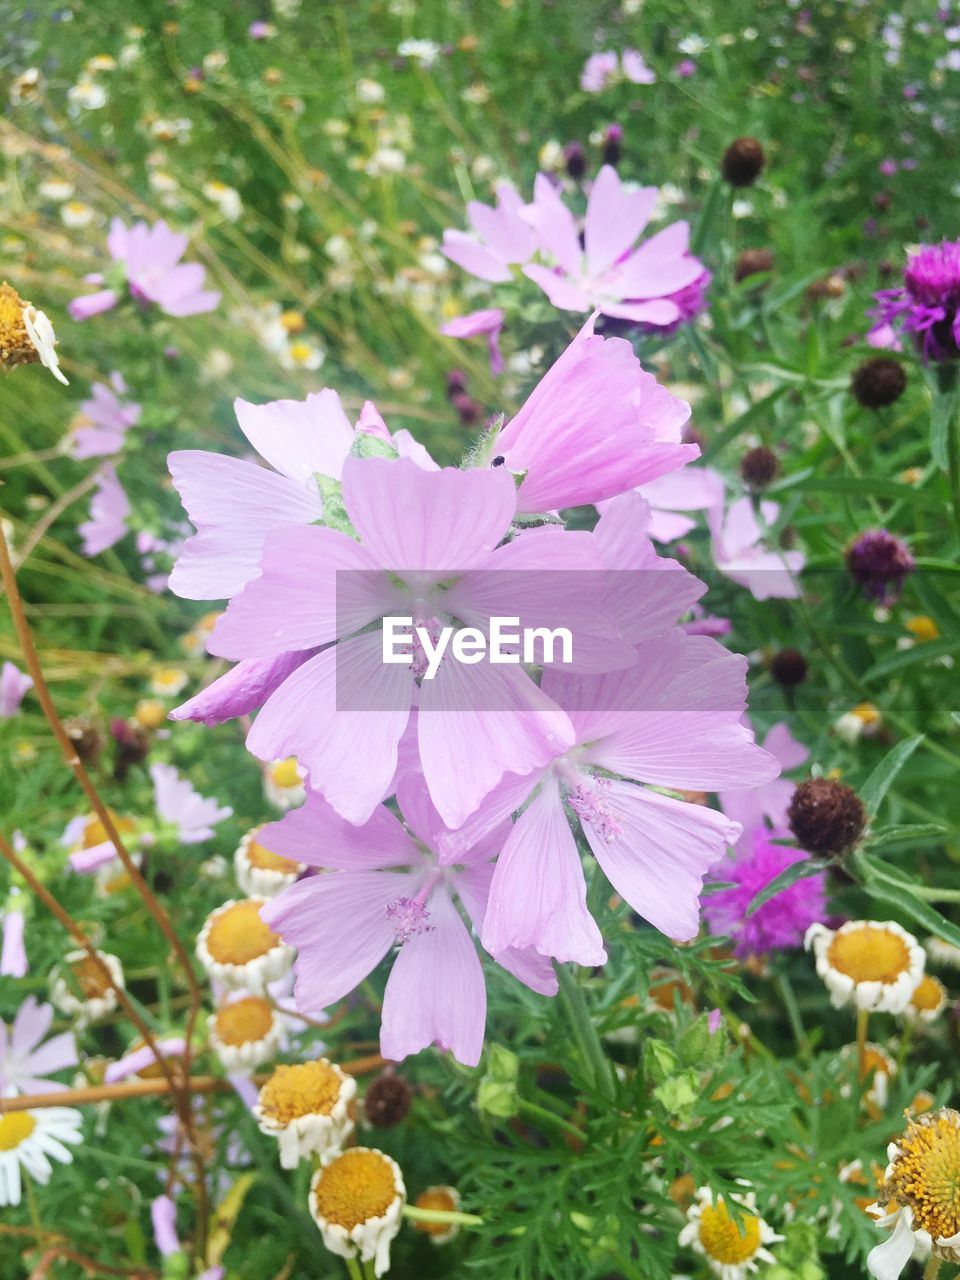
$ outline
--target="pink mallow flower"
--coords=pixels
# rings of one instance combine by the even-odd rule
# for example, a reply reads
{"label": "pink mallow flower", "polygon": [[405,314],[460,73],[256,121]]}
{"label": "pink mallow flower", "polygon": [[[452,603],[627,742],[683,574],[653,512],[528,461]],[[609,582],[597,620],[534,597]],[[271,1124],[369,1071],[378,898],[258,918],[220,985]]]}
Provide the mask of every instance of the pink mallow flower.
{"label": "pink mallow flower", "polygon": [[11,1097],[21,1093],[43,1093],[64,1090],[67,1085],[46,1078],[52,1073],[77,1065],[78,1059],[73,1032],[64,1032],[44,1041],[53,1021],[54,1011],[50,1004],[40,1004],[32,994],[21,1004],[10,1027],[0,1019],[0,1097]]}
{"label": "pink mallow flower", "polygon": [[236,660],[277,660],[294,651],[321,649],[289,675],[261,709],[246,744],[265,761],[296,755],[310,782],[342,816],[355,823],[365,823],[387,793],[397,766],[398,743],[416,706],[419,756],[433,802],[448,825],[457,827],[507,772],[534,770],[571,743],[571,726],[521,666],[442,662],[435,677],[425,681],[426,653],[417,643],[408,662],[384,663],[381,619],[407,616],[436,636],[442,626],[469,625],[488,633],[491,617],[519,617],[521,628],[564,625],[573,633],[577,669],[603,670],[629,663],[631,650],[603,613],[604,567],[593,535],[548,527],[525,531],[505,545],[517,507],[515,480],[506,468],[425,471],[409,459],[348,458],[343,466],[341,502],[357,539],[332,528],[294,526],[274,531],[266,540],[260,573],[232,600],[207,641],[210,653]]}
{"label": "pink mallow flower", "polygon": [[[469,1066],[477,1066],[483,1045],[486,1004],[484,976],[470,930],[482,928],[495,856],[506,831],[494,829],[459,854],[456,867],[439,865],[438,842],[446,829],[430,802],[419,772],[402,773],[396,792],[402,822],[385,807],[378,807],[365,825],[356,827],[343,820],[316,794],[262,834],[272,849],[323,870],[286,889],[261,910],[262,918],[296,950],[296,1006],[305,1012],[318,1012],[348,994],[390,953],[395,952],[382,1006],[381,1053],[396,1061],[435,1043]],[[554,995],[558,987],[551,965],[537,954],[507,949],[494,957],[515,976],[540,994]]]}
{"label": "pink mallow flower", "polygon": [[625,339],[596,336],[592,317],[538,384],[514,418],[504,426],[486,451],[495,465],[525,474],[516,498],[520,512],[541,513],[567,507],[599,503],[672,472],[699,456],[698,446],[682,443],[682,431],[690,415],[690,405],[667,392],[651,374],[644,372],[630,344]]}
{"label": "pink mallow flower", "polygon": [[635,84],[653,84],[656,79],[655,73],[646,63],[641,53],[633,49],[626,49],[622,53],[612,50],[601,51],[590,56],[585,63],[581,73],[580,86],[584,92],[597,93],[623,79]]}
{"label": "pink mallow flower", "polygon": [[577,676],[549,668],[543,676],[543,689],[567,712],[574,726],[575,744],[541,770],[506,778],[463,827],[440,839],[443,862],[456,863],[463,849],[515,811],[522,810],[497,860],[482,935],[483,945],[495,956],[513,947],[589,966],[602,964],[607,957],[598,927],[588,910],[581,856],[569,822],[576,820],[603,873],[620,896],[647,921],[672,939],[692,939],[699,927],[698,900],[704,875],[741,833],[739,825],[715,810],[663,794],[658,788],[699,791],[760,784],[776,776],[778,763],[754,743],[752,733],[740,722],[746,702],[745,661],[706,637],[691,637],[677,629],[638,644],[633,668],[598,676]]}
{"label": "pink mallow flower", "polygon": [[734,943],[734,954],[740,957],[761,956],[788,948],[800,947],[810,925],[823,919],[826,913],[826,875],[821,873],[802,879],[771,897],[749,916],[747,910],[754,898],[788,867],[809,860],[810,855],[803,850],[773,842],[790,836],[785,829],[770,830],[762,826],[743,834],[747,842],[733,861],[722,862],[712,870],[716,878],[733,886],[708,894],[703,900],[703,913],[711,935],[729,935]]}
{"label": "pink mallow flower", "polygon": [[18,669],[14,663],[6,660],[0,670],[0,719],[10,718],[18,712],[25,695],[33,686],[33,679]]}
{"label": "pink mallow flower", "polygon": [[111,464],[103,464],[98,474],[97,486],[90,504],[89,518],[77,527],[81,537],[83,553],[90,558],[115,545],[127,532],[127,519],[131,510],[129,499],[118,478],[115,467]]}
{"label": "pink mallow flower", "polygon": [[0,946],[0,976],[22,978],[30,971],[25,945],[26,918],[25,912],[18,907],[19,892],[14,890],[2,914],[2,946]]}
{"label": "pink mallow flower", "polygon": [[[114,1083],[136,1075],[144,1070],[157,1064],[158,1058],[150,1046],[144,1045],[132,1050],[119,1059],[108,1064],[104,1073],[104,1083]],[[180,1036],[156,1040],[160,1060],[183,1057],[186,1047],[186,1041]]]}
{"label": "pink mallow flower", "polygon": [[187,779],[181,777],[173,766],[159,762],[151,765],[150,775],[153,782],[156,811],[161,820],[175,825],[180,842],[186,844],[197,844],[209,839],[215,834],[214,827],[234,812],[230,806],[220,806],[216,800],[199,795]]}
{"label": "pink mallow flower", "polygon": [[696,521],[685,513],[693,511],[705,511],[722,505],[724,493],[723,480],[719,473],[708,467],[687,466],[656,479],[639,487],[638,492],[650,504],[651,514],[648,530],[649,536],[661,543],[671,542],[684,536],[696,527]]}
{"label": "pink mallow flower", "polygon": [[477,336],[486,336],[491,373],[497,377],[504,371],[504,364],[499,345],[499,337],[504,321],[504,312],[498,308],[489,308],[472,312],[445,323],[440,328],[440,333],[446,336],[461,339],[466,339]]}
{"label": "pink mallow flower", "polygon": [[408,432],[401,430],[391,437],[372,404],[365,405],[355,432],[334,389],[325,388],[302,401],[280,400],[258,406],[237,398],[234,407],[240,429],[256,453],[269,465],[196,449],[170,453],[168,463],[173,482],[197,533],[186,541],[169,579],[170,590],[187,599],[212,600],[232,597],[258,573],[264,541],[270,530],[291,525],[309,525],[321,519],[324,510],[317,477],[338,479],[359,432],[390,440],[400,455],[413,457],[423,466],[435,465]]}
{"label": "pink mallow flower", "polygon": [[797,550],[767,550],[764,546],[767,530],[775,523],[780,509],[778,504],[768,501],[759,502],[759,519],[751,499],[745,496],[734,501],[724,513],[722,506],[714,508],[708,514],[714,563],[717,569],[739,585],[748,589],[757,601],[775,598],[799,598],[801,590],[796,578],[805,563],[804,552]]}
{"label": "pink mallow flower", "polygon": [[[141,220],[129,228],[118,218],[113,218],[107,240],[108,251],[116,267],[108,275],[112,278],[117,272],[121,272],[131,298],[139,304],[154,304],[171,317],[183,317],[212,311],[220,304],[220,292],[204,289],[205,271],[201,264],[180,262],[188,243],[187,237],[172,231],[165,221],[159,221],[152,226]],[[73,319],[81,321],[111,309],[120,303],[122,296],[121,288],[111,286],[73,300],[68,309]],[[106,277],[97,273],[85,277],[88,283],[103,284]]]}
{"label": "pink mallow flower", "polygon": [[671,295],[680,295],[707,274],[703,263],[689,252],[689,225],[683,221],[675,222],[638,245],[637,240],[653,214],[658,194],[656,187],[627,189],[612,166],[603,166],[591,189],[581,237],[578,222],[551,181],[540,173],[535,182],[535,197],[530,214],[537,231],[539,254],[547,263],[531,263],[522,269],[559,309],[581,312],[600,310],[604,315],[658,327],[671,327],[683,319],[686,312]]}
{"label": "pink mallow flower", "polygon": [[122,449],[127,431],[138,422],[142,412],[142,406],[132,401],[125,401],[120,398],[129,390],[118,371],[109,375],[110,385],[95,382],[91,388],[91,397],[79,405],[86,422],[73,431],[71,443],[72,456],[79,460],[116,454]]}
{"label": "pink mallow flower", "polygon": [[510,183],[502,182],[496,185],[497,205],[492,207],[477,201],[467,202],[467,215],[473,234],[450,229],[443,232],[442,251],[448,259],[456,263],[473,276],[491,283],[500,283],[512,279],[512,268],[529,262],[537,248],[537,239],[522,198]]}

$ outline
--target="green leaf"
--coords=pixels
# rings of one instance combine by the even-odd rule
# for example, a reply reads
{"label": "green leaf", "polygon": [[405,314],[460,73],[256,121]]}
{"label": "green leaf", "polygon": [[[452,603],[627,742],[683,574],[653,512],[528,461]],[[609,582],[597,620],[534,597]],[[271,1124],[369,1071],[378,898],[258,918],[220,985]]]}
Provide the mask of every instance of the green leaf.
{"label": "green leaf", "polygon": [[947,827],[937,823],[920,823],[916,824],[895,824],[870,832],[868,846],[872,852],[893,846],[906,845],[936,840],[947,834]]}
{"label": "green leaf", "polygon": [[960,647],[955,636],[933,641],[924,641],[916,644],[876,663],[865,672],[862,678],[866,680],[875,680],[910,667],[930,662],[941,656],[957,653]]}
{"label": "green leaf", "polygon": [[745,913],[747,917],[754,915],[764,904],[779,893],[804,879],[818,874],[824,870],[823,865],[815,859],[804,858],[789,865],[757,893],[748,905]]}
{"label": "green leaf", "polygon": [[936,908],[916,897],[912,891],[910,880],[901,873],[885,864],[876,863],[861,853],[856,857],[856,865],[863,876],[864,886],[873,897],[888,903],[936,936],[960,948],[960,928],[945,918]]}
{"label": "green leaf", "polygon": [[902,767],[924,739],[924,735],[920,734],[899,742],[883,759],[860,789],[860,798],[871,818],[876,814],[883,799]]}
{"label": "green leaf", "polygon": [[945,472],[948,466],[948,438],[952,423],[960,411],[960,389],[955,385],[947,389],[940,389],[934,392],[931,411],[931,426],[930,445],[931,455],[936,465]]}

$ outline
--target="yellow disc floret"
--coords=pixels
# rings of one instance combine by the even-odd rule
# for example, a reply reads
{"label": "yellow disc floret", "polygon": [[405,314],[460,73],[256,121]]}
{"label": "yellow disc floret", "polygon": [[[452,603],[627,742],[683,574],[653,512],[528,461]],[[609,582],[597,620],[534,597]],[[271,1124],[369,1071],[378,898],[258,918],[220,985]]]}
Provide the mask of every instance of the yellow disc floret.
{"label": "yellow disc floret", "polygon": [[279,1124],[288,1124],[300,1117],[310,1115],[329,1115],[340,1098],[344,1077],[330,1062],[323,1058],[295,1065],[279,1065],[259,1093],[259,1105],[265,1116]]}
{"label": "yellow disc floret", "polygon": [[272,766],[270,773],[271,780],[277,787],[286,788],[300,785],[302,781],[299,774],[296,758],[290,757]]}
{"label": "yellow disc floret", "polygon": [[330,1223],[340,1226],[348,1231],[359,1225],[384,1216],[398,1195],[392,1164],[380,1153],[372,1149],[352,1148],[336,1157],[322,1169],[314,1184],[313,1193],[315,1213]]}
{"label": "yellow disc floret", "polygon": [[754,1215],[743,1213],[735,1220],[730,1214],[722,1197],[717,1197],[716,1204],[703,1206],[699,1226],[699,1240],[706,1256],[719,1263],[730,1265],[741,1264],[753,1258],[761,1244],[760,1220]]}
{"label": "yellow disc floret", "polygon": [[891,983],[910,968],[910,952],[902,938],[887,929],[870,924],[865,924],[854,930],[838,932],[831,941],[827,954],[829,964],[837,971],[848,976],[857,984],[870,982]]}
{"label": "yellow disc floret", "polygon": [[267,1000],[259,996],[252,995],[223,1006],[217,1011],[214,1021],[217,1036],[223,1044],[236,1046],[261,1040],[270,1032],[273,1021],[273,1014],[271,1006]]}
{"label": "yellow disc floret", "polygon": [[943,1110],[911,1122],[898,1143],[884,1189],[885,1198],[910,1207],[913,1211],[914,1227],[928,1232],[934,1240],[954,1237],[960,1230],[960,1114],[950,1109]]}
{"label": "yellow disc floret", "polygon": [[36,1127],[36,1120],[28,1111],[20,1111],[0,1116],[0,1151],[11,1151],[18,1147],[30,1137]]}
{"label": "yellow disc floret", "polygon": [[294,861],[272,852],[252,838],[246,844],[244,851],[248,862],[251,866],[259,869],[275,871],[284,874],[294,874],[300,872],[300,864]]}
{"label": "yellow disc floret", "polygon": [[924,976],[912,996],[910,1003],[912,1008],[921,1013],[934,1013],[940,1010],[946,999],[946,990],[942,982],[930,974]]}
{"label": "yellow disc floret", "polygon": [[221,964],[244,965],[264,955],[280,943],[279,937],[261,920],[259,912],[263,902],[258,899],[245,899],[231,904],[213,917],[206,940],[207,949],[213,960]]}

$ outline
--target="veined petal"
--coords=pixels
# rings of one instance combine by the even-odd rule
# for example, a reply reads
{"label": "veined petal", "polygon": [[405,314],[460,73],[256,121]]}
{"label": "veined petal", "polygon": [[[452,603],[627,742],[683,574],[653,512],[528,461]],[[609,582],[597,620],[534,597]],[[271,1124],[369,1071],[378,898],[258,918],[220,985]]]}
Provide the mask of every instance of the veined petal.
{"label": "veined petal", "polygon": [[371,870],[389,867],[416,865],[419,860],[419,852],[396,817],[383,806],[378,807],[369,821],[362,826],[356,826],[342,818],[317,792],[308,790],[303,805],[288,812],[281,820],[267,825],[257,833],[257,841],[272,852],[318,868],[338,868],[346,870]]}
{"label": "veined petal", "polygon": [[325,387],[321,392],[309,394],[304,401],[282,400],[256,405],[238,398],[234,403],[238,424],[250,443],[278,472],[307,486],[317,473],[339,479],[343,464],[354,443],[354,431],[345,413],[338,392]]}

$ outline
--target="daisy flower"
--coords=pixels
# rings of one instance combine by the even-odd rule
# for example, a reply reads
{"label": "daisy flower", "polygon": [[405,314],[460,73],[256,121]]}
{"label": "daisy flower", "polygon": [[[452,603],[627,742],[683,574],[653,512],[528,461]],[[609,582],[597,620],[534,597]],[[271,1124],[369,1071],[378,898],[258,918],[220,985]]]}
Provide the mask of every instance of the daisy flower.
{"label": "daisy flower", "polygon": [[305,771],[301,769],[295,757],[291,756],[284,759],[271,762],[263,767],[263,786],[265,797],[271,804],[284,811],[302,804],[305,793]]}
{"label": "daisy flower", "polygon": [[947,989],[941,981],[933,975],[925,974],[912,995],[904,1013],[905,1018],[909,1021],[928,1024],[936,1020],[943,1012],[947,1005],[948,999]]}
{"label": "daisy flower", "polygon": [[45,1039],[53,1021],[54,1011],[49,1004],[39,1004],[31,994],[21,1004],[10,1026],[0,1020],[0,1097],[9,1097],[21,1093],[39,1093],[63,1090],[66,1085],[46,1078],[52,1073],[78,1064],[75,1037],[70,1031]]}
{"label": "daisy flower", "polygon": [[247,895],[266,899],[275,897],[285,888],[296,882],[306,868],[304,863],[284,857],[270,850],[257,839],[261,829],[257,827],[244,836],[234,855],[234,865],[239,885]]}
{"label": "daisy flower", "polygon": [[332,1252],[344,1258],[359,1258],[362,1263],[374,1262],[374,1275],[379,1277],[388,1272],[390,1244],[399,1231],[406,1190],[399,1166],[381,1151],[364,1147],[354,1147],[340,1154],[329,1157],[311,1180],[308,1205],[326,1246]]}
{"label": "daisy flower", "polygon": [[732,1215],[723,1196],[714,1194],[709,1187],[700,1187],[687,1212],[687,1222],[679,1235],[679,1243],[704,1257],[711,1271],[721,1280],[745,1280],[762,1266],[775,1263],[776,1259],[766,1246],[783,1240],[756,1212],[756,1197],[751,1191],[731,1198],[739,1208],[736,1216]]}
{"label": "daisy flower", "polygon": [[278,1066],[260,1090],[253,1112],[261,1131],[278,1139],[281,1167],[294,1169],[301,1159],[339,1152],[354,1130],[356,1106],[356,1081],[324,1057],[304,1063]]}
{"label": "daisy flower", "polygon": [[33,1111],[25,1110],[0,1115],[0,1207],[15,1206],[20,1203],[22,1188],[21,1166],[35,1182],[46,1186],[52,1174],[52,1160],[66,1164],[72,1163],[72,1154],[64,1144],[76,1145],[82,1141],[81,1131],[82,1117],[80,1111],[70,1108],[52,1107]]}
{"label": "daisy flower", "polygon": [[[456,1188],[446,1185],[430,1186],[418,1195],[413,1203],[416,1209],[451,1213],[460,1211],[461,1205],[461,1198]],[[460,1228],[458,1222],[442,1222],[414,1219],[412,1224],[415,1229],[427,1235],[433,1245],[438,1246],[448,1243],[456,1237]]]}
{"label": "daisy flower", "polygon": [[60,370],[56,347],[56,337],[51,323],[45,314],[21,298],[15,289],[4,281],[0,286],[0,370],[9,371],[23,364],[40,362],[61,384],[68,385],[68,381]]}
{"label": "daisy flower", "polygon": [[229,901],[218,908],[208,917],[197,939],[196,953],[207,973],[228,989],[245,989],[255,994],[264,995],[268,985],[288,972],[293,962],[294,953],[261,918],[261,908],[267,904],[264,899],[251,897],[240,901]]}
{"label": "daisy flower", "polygon": [[[61,1012],[75,1020],[77,1027],[81,1028],[109,1016],[118,1007],[117,988],[124,988],[124,974],[119,960],[114,956],[100,951],[96,952],[100,965],[82,948],[65,953],[62,964],[53,971],[50,987],[50,996],[53,1003]],[[112,982],[108,980],[101,966],[105,966]]]}
{"label": "daisy flower", "polygon": [[249,1074],[277,1055],[285,1029],[284,1019],[269,999],[264,996],[237,991],[228,995],[210,1019],[208,1030],[210,1046],[228,1074]]}
{"label": "daisy flower", "polygon": [[924,1232],[931,1242],[933,1257],[960,1264],[960,1205],[956,1192],[960,1177],[960,1113],[946,1107],[938,1111],[910,1120],[903,1134],[888,1146],[888,1164],[876,1205],[870,1209],[878,1218],[878,1227],[894,1229],[887,1239],[871,1251],[867,1259],[867,1268],[875,1280],[897,1280],[913,1256],[919,1240],[922,1244]]}
{"label": "daisy flower", "polygon": [[904,1013],[924,975],[925,953],[915,938],[895,922],[849,921],[835,931],[818,922],[809,927],[804,942],[807,950],[813,950],[818,974],[827,986],[832,1005],[838,1009],[852,1004],[861,1012]]}

